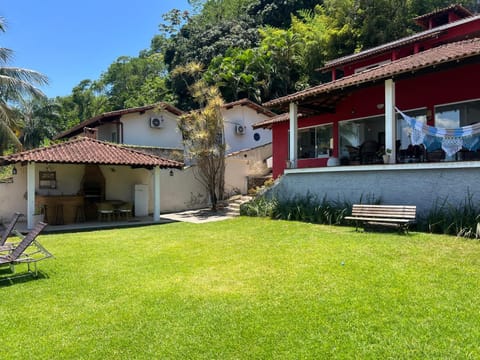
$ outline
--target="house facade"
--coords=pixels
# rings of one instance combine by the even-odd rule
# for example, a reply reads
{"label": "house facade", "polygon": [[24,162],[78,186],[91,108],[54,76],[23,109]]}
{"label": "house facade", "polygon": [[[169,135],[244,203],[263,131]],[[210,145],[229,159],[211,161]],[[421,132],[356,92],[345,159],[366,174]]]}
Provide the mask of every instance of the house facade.
{"label": "house facade", "polygon": [[[477,85],[480,80],[480,16],[472,14],[461,6],[455,5],[420,17],[415,20],[425,30],[408,37],[329,62],[320,70],[332,73],[332,81],[265,103],[267,107],[286,113],[257,124],[255,128],[271,128],[273,140],[273,176],[287,175],[282,180],[285,194],[312,192],[336,197],[345,196],[350,201],[355,201],[369,193],[387,202],[416,203],[426,211],[433,201],[442,194],[458,201],[476,184],[472,177],[477,177],[480,157],[477,124],[480,120],[480,93]],[[440,182],[441,187],[431,185],[431,176]]]}
{"label": "house facade", "polygon": [[88,132],[92,132],[91,136],[99,140],[109,142],[126,145],[144,151],[180,161],[183,157],[183,148],[182,137],[177,127],[178,117],[184,113],[181,110],[167,103],[159,103],[151,105],[108,112],[86,120],[75,126],[57,135],[54,139],[68,139]]}
{"label": "house facade", "polygon": [[[165,155],[169,152],[183,152],[182,136],[178,128],[178,118],[182,115],[183,111],[169,104],[161,103],[134,108],[124,109],[110,112],[88,119],[56,136],[55,139],[67,139],[82,134],[90,129],[98,140],[131,146],[149,152],[157,152],[157,155]],[[221,111],[224,122],[224,136],[227,147],[226,152],[228,154],[261,146],[271,143],[272,136],[270,131],[263,129],[252,129],[253,124],[269,119],[277,114],[247,99],[243,99],[235,102],[225,104]]]}

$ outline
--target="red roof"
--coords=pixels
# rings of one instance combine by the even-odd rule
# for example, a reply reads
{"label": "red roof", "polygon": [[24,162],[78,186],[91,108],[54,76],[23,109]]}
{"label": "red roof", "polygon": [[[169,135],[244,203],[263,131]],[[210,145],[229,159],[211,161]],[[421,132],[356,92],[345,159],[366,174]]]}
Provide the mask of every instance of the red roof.
{"label": "red roof", "polygon": [[84,137],[79,137],[68,141],[47,147],[30,150],[6,156],[0,157],[0,165],[8,165],[14,163],[30,162],[47,163],[84,164],[115,165],[126,165],[134,167],[142,167],[149,168],[158,166],[161,168],[176,168],[180,169],[184,166],[182,163],[152,155],[124,147],[120,145],[104,142],[90,138]]}
{"label": "red roof", "polygon": [[278,107],[293,102],[299,102],[309,99],[318,98],[322,96],[327,97],[334,91],[341,91],[351,87],[367,83],[390,78],[404,74],[411,74],[411,77],[417,72],[423,69],[437,67],[442,64],[457,63],[470,58],[478,57],[480,54],[480,38],[477,38],[458,42],[451,43],[427,50],[368,70],[345,77],[335,81],[319,85],[296,93],[272,100],[264,104],[264,106],[271,107]]}
{"label": "red roof", "polygon": [[[251,126],[255,129],[262,128],[266,129],[267,128],[271,128],[272,125],[275,124],[289,121],[289,117],[290,117],[289,113],[284,113],[271,118],[270,118],[254,124]],[[300,113],[296,115],[298,119],[305,117],[305,115]]]}
{"label": "red roof", "polygon": [[113,111],[102,114],[86,120],[71,128],[55,136],[54,139],[60,139],[70,137],[82,133],[85,127],[93,127],[97,126],[102,123],[117,120],[121,116],[127,114],[134,113],[138,112],[139,113],[154,109],[163,109],[175,115],[180,116],[184,112],[174,106],[164,102],[160,102],[155,104],[132,108]]}
{"label": "red roof", "polygon": [[333,68],[345,65],[352,62],[367,58],[371,56],[380,54],[390,50],[398,48],[409,44],[413,44],[426,39],[436,38],[441,34],[452,28],[458,27],[458,26],[472,22],[478,22],[480,19],[480,15],[468,17],[451,23],[449,23],[402,38],[395,41],[384,44],[353,54],[342,57],[326,62],[325,66],[318,70],[326,71]]}

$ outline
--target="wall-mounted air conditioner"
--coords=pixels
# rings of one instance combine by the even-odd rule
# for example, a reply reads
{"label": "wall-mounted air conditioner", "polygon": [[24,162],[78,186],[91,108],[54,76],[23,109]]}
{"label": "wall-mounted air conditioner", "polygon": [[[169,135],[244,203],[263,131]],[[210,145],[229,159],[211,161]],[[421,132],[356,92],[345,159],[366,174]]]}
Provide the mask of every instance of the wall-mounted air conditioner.
{"label": "wall-mounted air conditioner", "polygon": [[235,126],[235,130],[236,134],[240,135],[244,135],[246,132],[246,126],[241,125],[237,124]]}
{"label": "wall-mounted air conditioner", "polygon": [[162,117],[152,117],[151,119],[150,117],[149,123],[151,128],[162,128],[164,125],[164,118]]}

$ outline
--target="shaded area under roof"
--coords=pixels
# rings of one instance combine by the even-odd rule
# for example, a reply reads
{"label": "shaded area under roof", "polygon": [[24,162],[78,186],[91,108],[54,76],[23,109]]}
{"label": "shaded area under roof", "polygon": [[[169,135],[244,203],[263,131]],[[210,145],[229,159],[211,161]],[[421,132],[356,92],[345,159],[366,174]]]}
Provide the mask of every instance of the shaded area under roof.
{"label": "shaded area under roof", "polygon": [[115,165],[129,166],[137,168],[151,168],[155,167],[166,168],[174,168],[179,169],[183,168],[183,164],[179,162],[148,154],[121,146],[116,144],[109,143],[85,137],[79,137],[68,141],[47,147],[39,148],[5,156],[0,157],[0,165],[7,165],[17,163],[26,163],[30,162],[43,163],[84,164]]}

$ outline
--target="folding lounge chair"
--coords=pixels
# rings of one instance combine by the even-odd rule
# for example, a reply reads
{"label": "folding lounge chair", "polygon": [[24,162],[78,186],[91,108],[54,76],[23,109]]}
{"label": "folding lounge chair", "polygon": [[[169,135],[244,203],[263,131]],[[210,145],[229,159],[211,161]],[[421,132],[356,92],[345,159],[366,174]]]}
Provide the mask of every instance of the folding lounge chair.
{"label": "folding lounge chair", "polygon": [[22,217],[22,214],[18,212],[16,212],[13,216],[10,222],[7,226],[0,239],[0,247],[6,246],[5,245],[5,243],[7,239],[13,231],[18,220],[21,215]]}
{"label": "folding lounge chair", "polygon": [[[15,273],[15,265],[23,263],[27,264],[29,273],[33,273],[36,278],[38,274],[36,262],[53,256],[35,240],[40,233],[47,225],[47,223],[39,222],[23,239],[10,253],[0,256],[0,266],[5,265],[9,265],[12,272]],[[34,252],[27,253],[26,250],[33,244],[36,249]],[[34,271],[31,271],[30,264],[34,263]]]}

